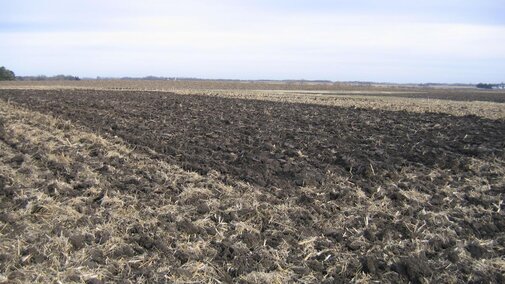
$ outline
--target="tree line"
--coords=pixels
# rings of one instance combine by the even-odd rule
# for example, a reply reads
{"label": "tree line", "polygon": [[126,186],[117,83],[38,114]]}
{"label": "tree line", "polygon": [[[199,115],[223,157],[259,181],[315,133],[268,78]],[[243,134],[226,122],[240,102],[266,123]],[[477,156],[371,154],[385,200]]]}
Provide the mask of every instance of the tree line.
{"label": "tree line", "polygon": [[505,84],[504,83],[498,84],[490,84],[484,83],[480,83],[475,86],[478,88],[485,89],[502,88],[502,89],[505,88]]}
{"label": "tree line", "polygon": [[16,80],[23,81],[47,81],[56,80],[73,81],[77,81],[81,79],[77,76],[65,75],[47,76],[43,75],[39,75],[37,76],[20,76],[16,77]]}
{"label": "tree line", "polygon": [[15,74],[13,71],[9,70],[3,66],[1,67],[0,68],[0,81],[8,81],[15,80],[16,78]]}
{"label": "tree line", "polygon": [[10,70],[3,66],[1,67],[0,68],[0,81],[11,81],[15,80],[22,81],[39,81],[58,80],[73,81],[80,80],[80,78],[76,76],[68,75],[44,76],[46,75],[30,76],[16,76],[14,72]]}

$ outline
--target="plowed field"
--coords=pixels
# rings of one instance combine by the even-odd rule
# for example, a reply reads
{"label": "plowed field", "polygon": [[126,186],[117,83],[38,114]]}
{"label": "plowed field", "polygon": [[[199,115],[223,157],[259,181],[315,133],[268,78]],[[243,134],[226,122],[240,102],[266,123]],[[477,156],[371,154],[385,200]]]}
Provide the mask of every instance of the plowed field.
{"label": "plowed field", "polygon": [[[71,241],[75,234],[59,231],[59,237],[71,240],[70,254],[99,252],[101,258],[89,270],[97,270],[94,279],[75,271],[76,279],[148,281],[247,282],[366,282],[370,281],[423,283],[444,282],[503,282],[505,269],[505,220],[503,199],[505,195],[505,120],[444,114],[341,107],[311,104],[141,91],[67,90],[0,90],[6,114],[9,107],[30,110],[69,124],[83,132],[101,136],[111,144],[120,143],[150,162],[176,166],[207,180],[205,185],[187,187],[163,181],[153,169],[145,170],[136,169],[135,160],[122,157],[115,160],[102,148],[89,148],[76,162],[60,163],[50,159],[39,165],[51,169],[51,178],[69,185],[74,193],[64,198],[93,197],[80,209],[87,217],[98,215],[87,225],[90,230],[116,209],[106,210],[99,205],[108,188],[119,198],[128,195],[122,206],[141,209],[147,206],[151,212],[135,221],[125,220],[123,236],[112,228],[109,234],[120,241],[125,251],[105,250],[108,243],[83,239],[77,246]],[[35,159],[41,154],[37,147],[20,146],[4,125],[4,143],[23,153],[21,159],[14,153],[7,164],[20,169],[26,159]],[[6,276],[24,269],[23,254],[14,265],[11,255],[0,259],[0,268]],[[105,178],[108,182],[87,184],[79,176],[82,164],[91,164],[97,179]],[[140,258],[152,260],[140,267],[133,265],[127,274],[112,265]],[[3,216],[26,208],[14,202],[16,194],[4,195],[2,203],[12,200],[14,205],[2,207]],[[4,192],[15,191],[16,182],[5,177],[0,180]],[[165,213],[160,198],[187,211]],[[51,253],[37,250],[36,264],[47,262]],[[14,118],[4,120],[5,126],[17,120],[36,126],[36,120]],[[14,234],[22,232],[12,222],[1,220]],[[76,230],[78,224],[62,225],[65,230]],[[62,149],[71,157],[77,150]],[[98,194],[82,193],[91,188]],[[62,196],[48,196],[57,200]]]}

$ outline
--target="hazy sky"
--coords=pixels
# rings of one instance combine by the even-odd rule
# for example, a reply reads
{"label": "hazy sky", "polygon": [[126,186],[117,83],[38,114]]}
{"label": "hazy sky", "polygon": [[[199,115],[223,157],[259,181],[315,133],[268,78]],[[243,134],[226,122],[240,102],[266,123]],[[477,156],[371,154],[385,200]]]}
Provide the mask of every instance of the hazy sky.
{"label": "hazy sky", "polygon": [[39,75],[71,74],[83,77],[110,76],[165,76],[242,79],[313,79],[406,82],[460,82],[465,83],[505,81],[505,0],[436,0],[415,1],[405,0],[360,0],[356,1],[322,0],[221,0],[150,1],[60,0],[0,0],[0,63],[20,75]]}

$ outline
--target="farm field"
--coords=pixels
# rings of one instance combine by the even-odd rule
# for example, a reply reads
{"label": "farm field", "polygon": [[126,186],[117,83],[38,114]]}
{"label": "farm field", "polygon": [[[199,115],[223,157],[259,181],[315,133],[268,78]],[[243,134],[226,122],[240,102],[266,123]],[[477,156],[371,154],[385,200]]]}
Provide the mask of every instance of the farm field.
{"label": "farm field", "polygon": [[332,86],[243,85],[218,83],[203,85],[159,85],[117,81],[93,85],[89,82],[4,84],[0,89],[0,281],[37,282],[147,282],[340,283],[396,283],[499,283],[505,281],[505,120],[504,93],[453,89],[367,88]]}
{"label": "farm field", "polygon": [[359,108],[390,110],[394,111],[405,110],[411,112],[440,112],[458,116],[467,115],[475,115],[494,119],[499,118],[505,118],[505,110],[500,102],[505,102],[505,92],[462,88],[417,88],[401,86],[358,86],[340,83],[330,84],[271,83],[249,82],[203,81],[170,81],[128,80],[84,80],[80,81],[5,81],[0,84],[0,90],[97,90],[120,91],[145,91],[168,92],[179,94],[200,95],[297,103],[305,103],[323,105]]}

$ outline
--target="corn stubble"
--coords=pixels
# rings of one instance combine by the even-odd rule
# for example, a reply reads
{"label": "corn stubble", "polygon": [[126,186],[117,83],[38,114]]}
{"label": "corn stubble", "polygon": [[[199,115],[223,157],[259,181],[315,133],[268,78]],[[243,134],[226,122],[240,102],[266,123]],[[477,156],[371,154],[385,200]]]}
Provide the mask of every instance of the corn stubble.
{"label": "corn stubble", "polygon": [[[186,146],[180,145],[174,153],[135,137],[125,136],[126,130],[136,128],[169,140],[178,133],[160,131],[159,118],[146,111],[144,117],[138,115],[135,101],[114,101],[114,94],[100,101],[84,92],[78,95],[103,113],[96,113],[96,126],[77,120],[89,109],[85,102],[79,107],[46,110],[57,116],[41,114],[35,102],[26,99],[33,91],[26,90],[21,93],[3,93],[0,102],[0,282],[46,282],[215,283],[229,282],[260,283],[408,282],[417,283],[504,282],[505,224],[503,198],[505,183],[504,146],[497,137],[505,137],[505,123],[502,119],[462,116],[469,121],[482,126],[484,137],[464,137],[481,143],[458,154],[447,145],[436,144],[452,134],[442,125],[430,124],[430,130],[441,137],[427,139],[420,149],[443,148],[442,154],[453,153],[443,163],[427,151],[412,156],[399,168],[389,168],[367,153],[362,156],[343,146],[339,150],[349,152],[330,161],[319,157],[327,172],[313,166],[320,178],[311,175],[305,180],[283,175],[284,168],[262,181],[252,165],[261,163],[246,155],[222,156],[217,148],[214,162],[232,165],[216,170],[214,166],[189,170],[187,161],[213,161],[207,157],[194,158]],[[264,151],[282,155],[279,165],[303,163],[306,169],[316,154],[294,142],[283,140],[273,144]],[[108,118],[112,123],[121,115],[136,117],[106,131],[99,120]],[[202,147],[214,147],[219,135],[201,136]],[[260,100],[285,101],[293,97],[278,94],[258,96]],[[231,91],[210,95],[237,99],[240,95]],[[196,129],[205,119],[203,113],[192,122]],[[415,111],[422,119],[444,116],[423,116],[425,109]],[[443,102],[452,111],[462,105]],[[248,143],[247,137],[258,134],[252,130],[239,143]],[[268,108],[259,108],[265,117],[269,117]],[[38,99],[51,99],[36,92]],[[297,97],[290,102],[303,103]],[[284,125],[272,117],[272,123]]]}

